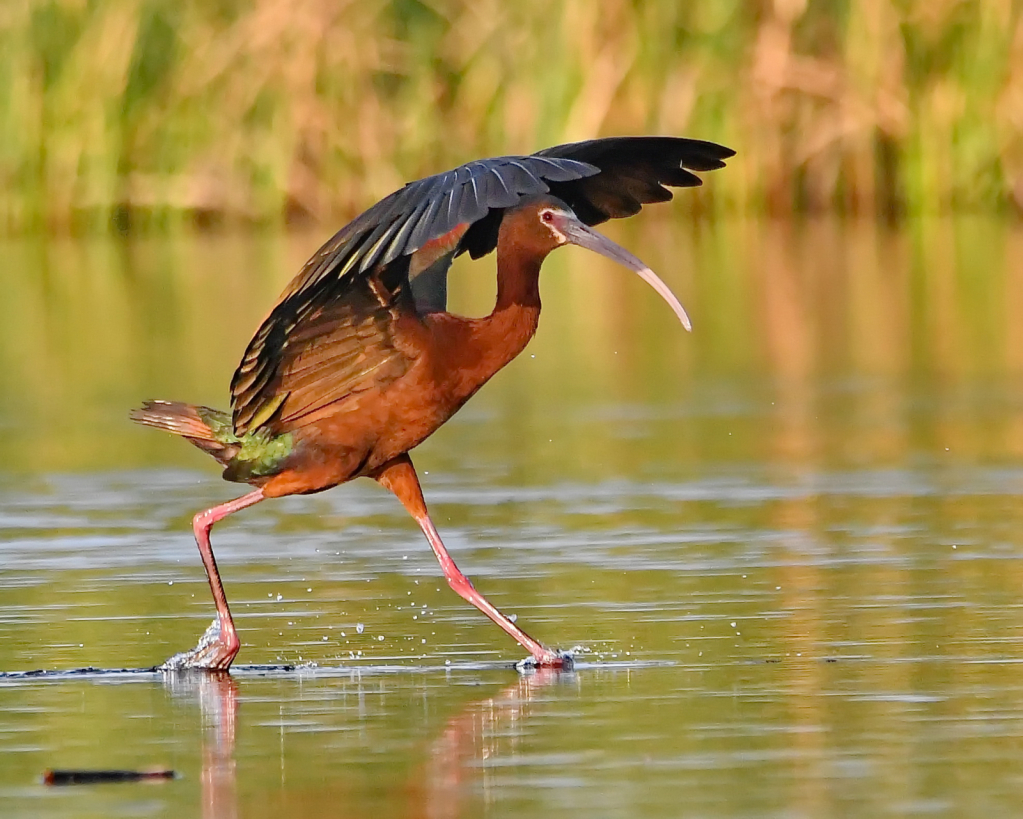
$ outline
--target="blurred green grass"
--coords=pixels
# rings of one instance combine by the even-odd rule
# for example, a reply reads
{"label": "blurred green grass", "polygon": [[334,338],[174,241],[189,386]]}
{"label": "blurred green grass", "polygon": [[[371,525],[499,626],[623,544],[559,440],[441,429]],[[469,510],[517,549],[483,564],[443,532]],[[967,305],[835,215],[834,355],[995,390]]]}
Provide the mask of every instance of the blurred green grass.
{"label": "blurred green grass", "polygon": [[517,0],[217,0],[8,0],[0,6],[0,232],[170,228],[178,224],[336,222],[349,217],[406,181],[482,155],[534,150],[556,142],[620,133],[682,134],[722,142],[741,151],[731,167],[684,207],[710,212],[900,214],[958,211],[1016,211],[1023,203],[1023,21],[1019,0],[721,0],[689,4],[668,0]]}

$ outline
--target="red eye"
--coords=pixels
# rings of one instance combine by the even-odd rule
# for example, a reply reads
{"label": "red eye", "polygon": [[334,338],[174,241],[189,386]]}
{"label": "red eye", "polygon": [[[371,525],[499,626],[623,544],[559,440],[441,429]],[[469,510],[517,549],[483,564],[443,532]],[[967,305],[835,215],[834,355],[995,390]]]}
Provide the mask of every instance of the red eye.
{"label": "red eye", "polygon": [[541,215],[542,220],[547,223],[551,223],[554,219],[554,215],[552,211],[544,211]]}

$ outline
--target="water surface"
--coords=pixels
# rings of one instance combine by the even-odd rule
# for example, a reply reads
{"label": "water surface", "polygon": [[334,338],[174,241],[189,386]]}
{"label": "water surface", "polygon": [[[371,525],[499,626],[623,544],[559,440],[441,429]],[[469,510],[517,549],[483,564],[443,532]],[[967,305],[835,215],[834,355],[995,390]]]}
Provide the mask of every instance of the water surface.
{"label": "water surface", "polygon": [[[415,454],[429,503],[446,543],[483,592],[539,639],[580,653],[575,673],[520,676],[510,666],[523,652],[447,588],[419,531],[393,498],[369,482],[257,506],[218,526],[212,537],[245,646],[238,662],[291,670],[240,670],[233,679],[171,678],[155,673],[0,679],[0,794],[5,816],[509,816],[552,807],[612,817],[1016,816],[1023,786],[1023,607],[1023,413],[1023,233],[1007,224],[977,221],[915,223],[898,230],[843,223],[695,225],[652,219],[615,235],[665,275],[695,319],[692,337],[634,276],[563,250],[544,269],[542,327],[533,345]],[[0,670],[150,667],[194,642],[213,612],[188,523],[194,511],[239,493],[202,454],[167,436],[130,426],[125,412],[145,397],[223,405],[232,369],[259,319],[319,236],[8,242],[0,246],[0,596]],[[38,780],[46,767],[140,767],[171,766],[182,776],[169,784],[46,789]],[[493,269],[485,262],[455,271],[454,308],[479,315],[493,298]]]}

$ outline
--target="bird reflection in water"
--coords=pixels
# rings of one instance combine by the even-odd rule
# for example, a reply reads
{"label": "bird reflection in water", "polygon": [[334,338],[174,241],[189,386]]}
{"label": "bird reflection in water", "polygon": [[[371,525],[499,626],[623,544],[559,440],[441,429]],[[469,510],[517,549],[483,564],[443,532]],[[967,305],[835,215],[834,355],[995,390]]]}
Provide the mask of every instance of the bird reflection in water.
{"label": "bird reflection in water", "polygon": [[523,674],[516,681],[493,696],[473,703],[448,720],[440,735],[431,743],[425,760],[409,783],[411,809],[417,799],[423,804],[421,813],[409,812],[409,816],[422,816],[426,819],[444,819],[465,815],[463,801],[482,772],[484,797],[486,801],[486,763],[508,754],[513,754],[523,733],[522,728],[540,691],[555,684],[574,685],[578,682],[576,673],[541,667],[533,673]]}
{"label": "bird reflection in water", "polygon": [[238,683],[226,672],[214,673],[166,673],[163,682],[174,697],[198,700],[202,722],[202,766],[201,775],[202,819],[235,819],[238,815],[237,780],[235,745],[238,704]]}
{"label": "bird reflection in water", "polygon": [[[448,719],[440,733],[423,751],[424,760],[413,768],[404,784],[396,784],[391,792],[408,800],[399,813],[404,816],[440,819],[465,815],[466,801],[486,762],[514,752],[525,721],[540,691],[553,685],[576,685],[578,674],[540,667],[535,672],[518,675],[515,681],[494,695],[473,702]],[[200,708],[202,724],[201,816],[205,819],[235,819],[240,816],[235,751],[236,731],[239,702],[239,681],[226,673],[171,672],[164,675],[165,685],[175,698],[196,700]],[[337,777],[345,777],[344,768],[339,768]]]}

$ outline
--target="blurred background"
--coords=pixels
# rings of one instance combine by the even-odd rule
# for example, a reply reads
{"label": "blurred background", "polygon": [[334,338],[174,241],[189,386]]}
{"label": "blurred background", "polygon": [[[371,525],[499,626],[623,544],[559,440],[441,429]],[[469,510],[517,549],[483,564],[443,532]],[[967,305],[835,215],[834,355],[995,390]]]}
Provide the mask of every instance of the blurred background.
{"label": "blurred background", "polygon": [[223,0],[207,3],[160,0],[6,0],[0,16],[0,228],[11,234],[36,229],[126,230],[144,224],[244,222],[268,225],[341,221],[408,180],[484,155],[531,151],[558,142],[625,133],[689,134],[736,146],[741,157],[698,203],[705,212],[738,214],[844,213],[889,216],[959,212],[1016,213],[1023,203],[1023,32],[1016,0],[874,0],[827,2],[804,0],[718,0],[706,3],[627,0],[507,3],[496,0]]}
{"label": "blurred background", "polygon": [[[474,159],[606,135],[660,133],[717,141],[738,151],[727,167],[635,218],[600,227],[659,271],[694,318],[691,337],[636,277],[575,250],[558,251],[544,266],[541,330],[528,349],[415,454],[436,522],[464,571],[536,636],[605,663],[562,684],[506,689],[507,669],[485,665],[410,687],[408,678],[240,682],[242,741],[236,760],[244,815],[279,815],[299,797],[320,813],[351,804],[353,815],[415,816],[391,782],[404,775],[429,816],[458,815],[456,791],[475,815],[514,815],[554,804],[608,816],[677,817],[680,791],[700,816],[1016,816],[1023,779],[1023,695],[1018,671],[1023,614],[1023,3],[1018,0],[211,0],[2,0],[0,21],[0,669],[149,665],[193,644],[213,612],[188,524],[195,511],[238,494],[206,456],[169,436],[131,426],[126,413],[146,397],[226,406],[228,381],[251,334],[289,278],[335,229],[405,182]],[[436,582],[438,570],[415,525],[390,496],[364,481],[319,496],[263,504],[218,527],[213,539],[244,643],[242,661],[425,669],[518,658],[505,636]],[[17,816],[72,815],[71,800],[43,802],[24,783],[54,761],[135,766],[140,748],[180,765],[192,778],[157,798],[164,815],[185,815],[198,796],[199,717],[155,685],[131,691],[24,684],[0,713],[0,794]],[[493,258],[453,267],[451,309],[481,316],[494,304]],[[672,662],[666,669],[614,670],[625,659]],[[101,729],[139,742],[96,742]]]}

